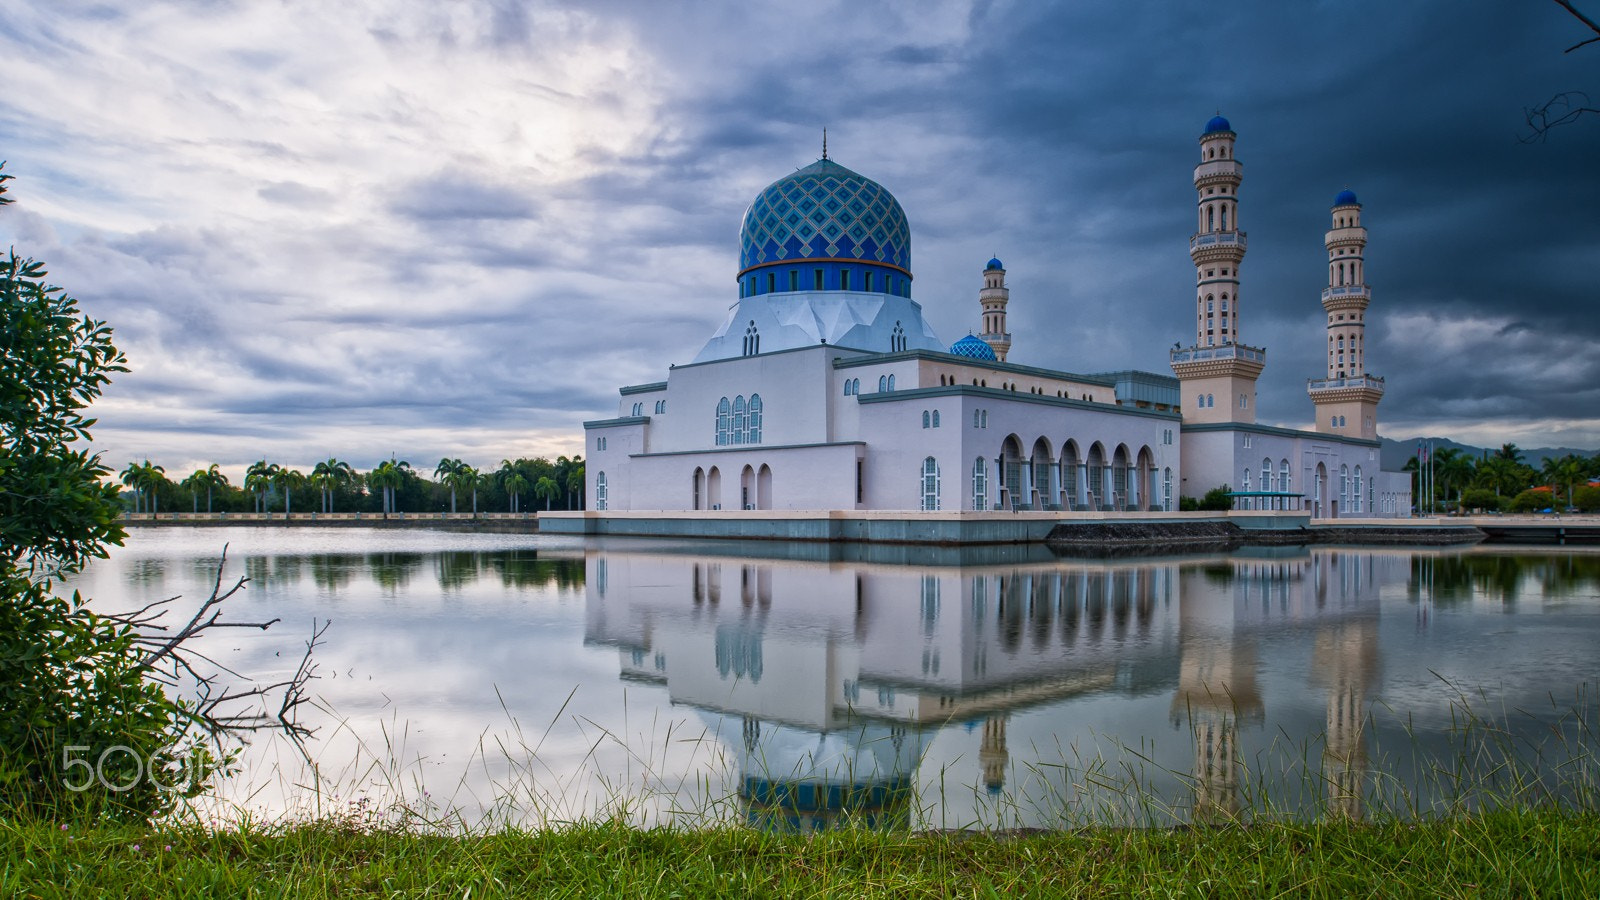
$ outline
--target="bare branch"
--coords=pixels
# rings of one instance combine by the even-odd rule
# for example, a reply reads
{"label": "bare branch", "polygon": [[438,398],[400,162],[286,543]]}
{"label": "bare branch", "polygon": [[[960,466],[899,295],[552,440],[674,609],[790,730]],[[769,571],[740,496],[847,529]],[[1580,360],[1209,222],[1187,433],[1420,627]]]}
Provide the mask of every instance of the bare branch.
{"label": "bare branch", "polygon": [[1550,129],[1573,122],[1586,114],[1600,114],[1600,108],[1589,105],[1590,99],[1587,94],[1575,90],[1557,94],[1540,106],[1525,110],[1525,119],[1529,129],[1527,134],[1517,136],[1521,143],[1544,142]]}
{"label": "bare branch", "polygon": [[[1600,25],[1575,8],[1569,0],[1553,0],[1558,4],[1600,36]],[[1570,48],[1565,52],[1570,52],[1577,48],[1600,39],[1599,37],[1582,42]]]}

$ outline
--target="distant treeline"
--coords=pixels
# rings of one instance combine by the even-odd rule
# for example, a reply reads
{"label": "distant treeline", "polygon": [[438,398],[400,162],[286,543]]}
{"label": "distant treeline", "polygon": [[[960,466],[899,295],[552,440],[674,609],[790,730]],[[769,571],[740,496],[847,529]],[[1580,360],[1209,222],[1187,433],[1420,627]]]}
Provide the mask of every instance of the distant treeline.
{"label": "distant treeline", "polygon": [[1512,442],[1477,457],[1452,448],[1439,448],[1430,455],[1412,456],[1403,469],[1413,474],[1413,497],[1422,511],[1490,511],[1527,512],[1576,508],[1585,511],[1600,511],[1600,487],[1590,483],[1600,478],[1600,454],[1590,459],[1575,454],[1546,458],[1538,469],[1527,464],[1522,451]]}
{"label": "distant treeline", "polygon": [[543,458],[503,460],[497,468],[476,468],[459,459],[443,458],[429,472],[418,470],[405,460],[389,459],[364,472],[344,461],[331,458],[303,471],[263,459],[250,465],[241,484],[233,484],[215,464],[182,476],[150,461],[131,462],[119,473],[125,509],[134,513],[170,511],[213,512],[311,511],[334,512],[433,512],[571,510],[584,508],[584,459],[561,456],[553,462]]}

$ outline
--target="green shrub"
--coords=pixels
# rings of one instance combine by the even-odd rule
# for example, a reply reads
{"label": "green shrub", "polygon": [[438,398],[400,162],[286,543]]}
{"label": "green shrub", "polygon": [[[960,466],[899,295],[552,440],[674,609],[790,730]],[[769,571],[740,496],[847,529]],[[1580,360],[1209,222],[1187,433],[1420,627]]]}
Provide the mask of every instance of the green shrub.
{"label": "green shrub", "polygon": [[1198,502],[1198,509],[1204,511],[1226,511],[1233,508],[1233,500],[1227,495],[1232,491],[1228,485],[1222,485],[1207,492]]}
{"label": "green shrub", "polygon": [[1479,510],[1491,512],[1499,511],[1503,505],[1503,500],[1491,490],[1478,488],[1464,491],[1460,499],[1460,507],[1464,510]]}
{"label": "green shrub", "polygon": [[1585,512],[1600,512],[1600,487],[1590,486],[1576,487],[1573,493],[1573,501],[1572,505]]}
{"label": "green shrub", "polygon": [[1508,509],[1513,512],[1522,513],[1532,512],[1551,507],[1553,503],[1551,491],[1538,491],[1530,489],[1520,493],[1509,502]]}
{"label": "green shrub", "polygon": [[[45,283],[43,265],[12,253],[0,262],[0,595],[0,814],[126,813],[139,818],[165,810],[175,795],[155,784],[188,781],[187,790],[199,789],[212,767],[204,753],[185,763],[194,708],[169,698],[147,670],[149,648],[132,622],[93,614],[76,594],[70,599],[55,596],[56,579],[79,570],[125,537],[118,521],[117,490],[99,456],[84,449],[93,420],[83,414],[115,372],[126,372],[108,327],[81,314],[74,300]],[[4,182],[11,178],[0,172],[0,205],[6,203]]]}

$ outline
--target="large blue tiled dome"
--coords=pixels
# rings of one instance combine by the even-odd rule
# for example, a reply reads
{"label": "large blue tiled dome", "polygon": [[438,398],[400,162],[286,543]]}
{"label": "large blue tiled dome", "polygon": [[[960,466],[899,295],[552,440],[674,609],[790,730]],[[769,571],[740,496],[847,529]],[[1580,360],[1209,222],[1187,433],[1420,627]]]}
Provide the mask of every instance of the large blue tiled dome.
{"label": "large blue tiled dome", "polygon": [[969,334],[952,345],[949,352],[954,355],[980,360],[997,361],[997,357],[993,349],[988,343],[973,335]]}
{"label": "large blue tiled dome", "polygon": [[1204,133],[1209,134],[1220,132],[1228,132],[1232,131],[1231,126],[1228,120],[1219,114],[1210,119],[1206,125]]}
{"label": "large blue tiled dome", "polygon": [[744,216],[741,234],[740,277],[752,269],[805,262],[833,261],[885,266],[910,274],[910,229],[903,209],[890,192],[876,182],[825,158],[777,180],[760,192]]}
{"label": "large blue tiled dome", "polygon": [[1359,205],[1356,195],[1348,189],[1344,189],[1335,197],[1334,206],[1351,205]]}

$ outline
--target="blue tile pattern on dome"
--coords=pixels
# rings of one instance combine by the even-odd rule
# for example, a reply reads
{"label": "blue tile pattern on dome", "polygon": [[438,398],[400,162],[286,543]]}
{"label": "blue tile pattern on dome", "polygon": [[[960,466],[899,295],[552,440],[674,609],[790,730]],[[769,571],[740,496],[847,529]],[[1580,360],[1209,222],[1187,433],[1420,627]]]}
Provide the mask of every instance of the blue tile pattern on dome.
{"label": "blue tile pattern on dome", "polygon": [[1231,126],[1228,120],[1219,114],[1208,121],[1204,133],[1209,134],[1221,132],[1228,132],[1232,131]]}
{"label": "blue tile pattern on dome", "polygon": [[1335,206],[1348,205],[1359,205],[1356,195],[1352,191],[1345,189],[1340,192],[1336,197],[1334,203]]}
{"label": "blue tile pattern on dome", "polygon": [[973,335],[969,334],[952,345],[949,352],[954,355],[980,360],[997,361],[997,357],[993,349],[988,343]]}
{"label": "blue tile pattern on dome", "polygon": [[765,265],[817,259],[851,259],[891,266],[910,272],[910,229],[905,213],[893,195],[879,184],[825,158],[772,183],[758,195],[744,216],[741,232],[740,274]]}

